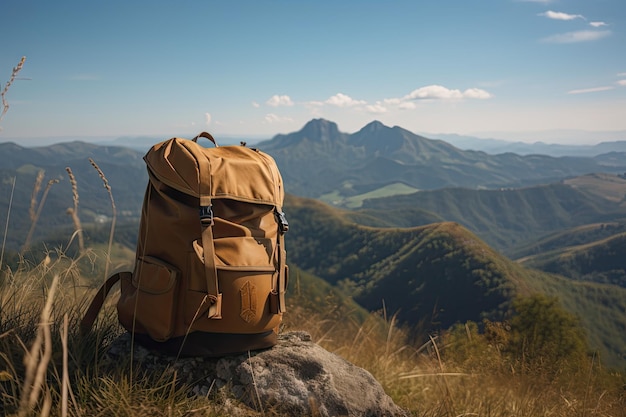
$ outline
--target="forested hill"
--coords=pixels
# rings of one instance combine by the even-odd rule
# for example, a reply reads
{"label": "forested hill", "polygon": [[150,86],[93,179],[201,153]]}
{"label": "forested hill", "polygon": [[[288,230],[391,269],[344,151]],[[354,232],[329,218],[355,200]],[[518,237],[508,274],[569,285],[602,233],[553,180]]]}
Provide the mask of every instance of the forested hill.
{"label": "forested hill", "polygon": [[561,276],[526,268],[502,255],[465,228],[454,222],[436,223],[418,227],[402,228],[379,228],[357,225],[351,219],[351,212],[335,208],[315,200],[288,196],[285,207],[288,213],[291,227],[287,237],[290,262],[340,287],[361,305],[370,310],[386,309],[388,314],[397,314],[401,322],[429,331],[447,327],[458,322],[506,319],[512,299],[537,292],[557,296],[567,309],[579,316],[588,334],[591,345],[602,352],[606,362],[620,367],[626,362],[626,314],[626,288],[608,283],[574,281]]}
{"label": "forested hill", "polygon": [[501,251],[513,254],[517,257],[527,254],[519,251],[519,247],[543,238],[549,234],[589,224],[620,221],[626,218],[626,205],[623,200],[626,195],[626,179],[612,175],[599,175],[595,174],[573,178],[557,183],[515,189],[511,188],[492,190],[473,190],[462,188],[449,188],[364,200],[361,208],[353,213],[353,219],[361,224],[392,227],[411,227],[441,221],[454,221],[463,225]]}

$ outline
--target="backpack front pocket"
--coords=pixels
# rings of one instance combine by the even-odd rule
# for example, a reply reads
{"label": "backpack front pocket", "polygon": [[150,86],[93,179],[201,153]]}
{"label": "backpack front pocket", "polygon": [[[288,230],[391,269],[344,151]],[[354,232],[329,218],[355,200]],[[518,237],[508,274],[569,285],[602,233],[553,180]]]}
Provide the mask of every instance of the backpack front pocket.
{"label": "backpack front pocket", "polygon": [[202,257],[203,252],[198,243],[194,243],[195,252],[190,252],[188,269],[190,273],[189,287],[186,292],[185,313],[185,323],[193,329],[208,332],[247,333],[259,333],[273,328],[280,323],[280,316],[272,312],[270,307],[271,295],[275,290],[277,272],[272,260],[272,248],[270,240],[251,237],[215,238],[215,254],[219,291],[223,294],[222,303],[222,319],[214,320],[207,317],[208,304],[206,298],[206,276]]}

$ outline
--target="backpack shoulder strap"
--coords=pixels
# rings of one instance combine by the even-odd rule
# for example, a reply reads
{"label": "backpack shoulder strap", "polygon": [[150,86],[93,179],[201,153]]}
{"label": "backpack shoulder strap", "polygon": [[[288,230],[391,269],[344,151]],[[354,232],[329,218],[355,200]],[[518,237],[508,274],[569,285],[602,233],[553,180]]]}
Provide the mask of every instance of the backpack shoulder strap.
{"label": "backpack shoulder strap", "polygon": [[94,297],[83,318],[80,323],[80,330],[83,335],[90,331],[101,309],[108,294],[113,286],[125,276],[130,279],[133,273],[125,271],[114,274],[106,280]]}

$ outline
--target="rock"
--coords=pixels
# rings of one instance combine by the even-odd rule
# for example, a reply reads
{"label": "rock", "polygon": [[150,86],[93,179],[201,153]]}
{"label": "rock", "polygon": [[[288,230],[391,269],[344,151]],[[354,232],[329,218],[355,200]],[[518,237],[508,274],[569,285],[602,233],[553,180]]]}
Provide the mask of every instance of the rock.
{"label": "rock", "polygon": [[[134,364],[149,372],[176,373],[178,382],[191,386],[194,394],[204,396],[217,390],[221,392],[223,398],[235,398],[246,406],[248,410],[265,411],[269,410],[288,416],[314,415],[319,416],[355,416],[363,417],[408,416],[407,412],[396,405],[370,373],[327,351],[312,341],[310,335],[305,332],[289,332],[279,336],[279,343],[272,348],[240,355],[217,358],[173,358],[149,351],[138,345],[134,348]],[[117,364],[130,356],[131,339],[129,334],[125,334],[112,342],[106,355],[107,362]]]}

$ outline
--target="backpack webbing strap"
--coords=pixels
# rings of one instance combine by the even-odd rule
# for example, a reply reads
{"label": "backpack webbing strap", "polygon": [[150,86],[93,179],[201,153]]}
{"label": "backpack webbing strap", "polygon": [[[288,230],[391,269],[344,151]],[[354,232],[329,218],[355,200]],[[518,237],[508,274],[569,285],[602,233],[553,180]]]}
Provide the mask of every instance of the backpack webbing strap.
{"label": "backpack webbing strap", "polygon": [[214,252],[214,246],[212,226],[212,217],[210,224],[206,219],[202,219],[202,241],[204,264],[205,273],[207,284],[207,293],[211,304],[208,311],[208,317],[212,319],[222,319],[221,315],[222,295],[219,291],[217,271],[215,263]]}
{"label": "backpack webbing strap", "polygon": [[[219,291],[217,271],[215,263],[214,253],[213,228],[214,222],[211,201],[212,190],[211,169],[209,158],[196,158],[199,179],[198,186],[198,192],[200,207],[200,218],[202,230],[202,241],[204,260],[205,277],[207,284],[207,292],[210,304],[208,311],[208,318],[213,319],[222,319],[221,313],[222,295]],[[210,140],[217,146],[216,142],[209,133],[203,132],[194,138],[195,143],[199,137],[204,137]]]}
{"label": "backpack webbing strap", "polygon": [[85,334],[90,331],[101,309],[108,294],[113,286],[121,279],[124,274],[132,275],[132,273],[127,271],[123,272],[119,272],[109,277],[101,287],[94,297],[83,318],[80,323],[80,328],[81,334]]}
{"label": "backpack webbing strap", "polygon": [[284,233],[279,231],[278,242],[278,253],[279,259],[278,266],[279,264],[278,279],[278,307],[280,313],[286,312],[285,296],[287,279],[286,254],[284,239]]}

